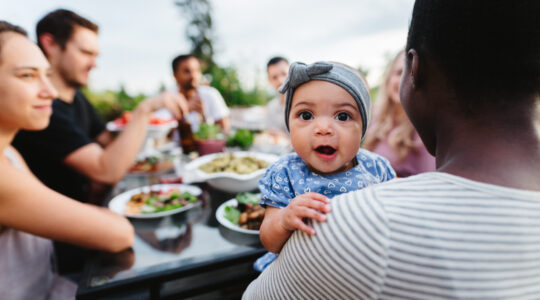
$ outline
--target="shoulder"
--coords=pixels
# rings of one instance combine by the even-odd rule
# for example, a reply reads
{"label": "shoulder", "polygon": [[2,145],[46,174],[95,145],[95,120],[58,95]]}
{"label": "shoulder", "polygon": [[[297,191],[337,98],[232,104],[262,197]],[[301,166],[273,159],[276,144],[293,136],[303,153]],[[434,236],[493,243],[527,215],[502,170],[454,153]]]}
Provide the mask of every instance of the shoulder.
{"label": "shoulder", "polygon": [[[404,204],[408,201],[403,200],[409,198],[420,199],[433,197],[439,191],[448,191],[453,189],[454,187],[450,182],[442,180],[437,172],[429,172],[404,178],[400,178],[374,185],[369,186],[364,189],[358,190],[345,194],[339,196],[345,203],[351,201],[355,202],[362,201],[370,201],[380,203],[381,206],[398,201]],[[343,204],[336,203],[338,206]]]}
{"label": "shoulder", "polygon": [[202,98],[205,100],[211,100],[222,99],[222,97],[218,90],[213,87],[209,86],[199,86],[197,89],[197,90]]}

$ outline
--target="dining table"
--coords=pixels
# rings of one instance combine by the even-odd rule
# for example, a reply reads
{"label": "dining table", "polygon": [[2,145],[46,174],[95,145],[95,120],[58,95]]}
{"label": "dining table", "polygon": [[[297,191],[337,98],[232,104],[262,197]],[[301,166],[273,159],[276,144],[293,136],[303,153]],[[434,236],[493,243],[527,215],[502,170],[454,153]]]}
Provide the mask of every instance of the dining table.
{"label": "dining table", "polygon": [[[251,281],[260,274],[253,269],[253,264],[256,259],[266,253],[260,242],[258,235],[242,233],[220,225],[215,215],[218,207],[224,202],[235,197],[235,195],[218,190],[203,182],[195,184],[203,191],[199,197],[200,204],[188,210],[175,214],[148,219],[129,218],[135,230],[135,239],[131,248],[120,253],[109,253],[98,251],[91,252],[86,259],[84,269],[78,283],[77,299],[238,299]],[[108,197],[109,201],[122,192],[140,186],[156,183],[163,174],[153,176],[128,176],[114,188]]]}

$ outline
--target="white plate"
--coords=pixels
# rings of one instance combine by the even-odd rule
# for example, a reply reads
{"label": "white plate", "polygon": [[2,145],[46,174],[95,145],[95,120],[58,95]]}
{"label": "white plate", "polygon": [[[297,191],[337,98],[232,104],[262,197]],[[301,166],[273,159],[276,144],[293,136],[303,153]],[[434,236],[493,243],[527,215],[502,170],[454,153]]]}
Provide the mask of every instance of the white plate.
{"label": "white plate", "polygon": [[[217,157],[231,153],[216,153],[203,156],[192,161],[185,166],[183,174],[176,174],[184,177],[185,182],[201,182],[206,181],[212,186],[218,189],[232,193],[247,192],[251,191],[257,188],[258,181],[264,174],[266,172],[266,168],[260,169],[248,174],[240,174],[228,172],[207,173],[199,169],[200,166],[211,161]],[[232,152],[236,157],[251,156],[266,161],[270,164],[278,160],[278,156],[271,154],[256,152],[249,152],[239,151],[237,152]]]}
{"label": "white plate", "polygon": [[133,214],[125,213],[126,205],[133,195],[143,192],[148,192],[151,190],[157,190],[166,191],[175,188],[179,189],[181,193],[186,191],[198,197],[202,192],[200,188],[192,185],[176,184],[156,184],[158,185],[146,186],[130,190],[116,196],[110,201],[108,206],[110,210],[119,214],[132,218],[136,218],[145,219],[162,217],[178,213],[200,205],[201,204],[201,200],[173,210],[159,212],[155,213],[137,214]]}
{"label": "white plate", "polygon": [[216,218],[220,224],[227,228],[232,230],[235,231],[248,234],[257,235],[259,234],[259,230],[244,229],[226,219],[225,216],[225,207],[228,206],[237,207],[238,203],[236,199],[230,199],[219,206],[216,212]]}

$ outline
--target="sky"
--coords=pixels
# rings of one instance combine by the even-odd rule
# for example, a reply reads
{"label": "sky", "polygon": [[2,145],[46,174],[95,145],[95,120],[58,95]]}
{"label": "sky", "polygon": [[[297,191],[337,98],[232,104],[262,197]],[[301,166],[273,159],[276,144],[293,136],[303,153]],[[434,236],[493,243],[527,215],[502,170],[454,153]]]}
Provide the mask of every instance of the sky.
{"label": "sky", "polygon": [[[211,0],[215,34],[216,61],[219,65],[236,67],[244,87],[250,88],[259,83],[271,90],[266,81],[266,63],[269,58],[278,55],[286,57],[291,61],[301,61],[310,63],[321,60],[332,60],[369,70],[368,80],[372,86],[377,85],[389,57],[404,47],[414,0]],[[170,63],[175,56],[189,51],[190,46],[185,37],[186,18],[172,0],[20,0],[0,0],[0,19],[19,25],[28,31],[31,39],[35,40],[35,26],[38,20],[47,13],[58,8],[70,9],[100,25],[100,54],[97,67],[91,74],[89,86],[92,90],[118,89],[122,85],[131,93],[155,93],[163,83],[171,89],[174,85]]]}

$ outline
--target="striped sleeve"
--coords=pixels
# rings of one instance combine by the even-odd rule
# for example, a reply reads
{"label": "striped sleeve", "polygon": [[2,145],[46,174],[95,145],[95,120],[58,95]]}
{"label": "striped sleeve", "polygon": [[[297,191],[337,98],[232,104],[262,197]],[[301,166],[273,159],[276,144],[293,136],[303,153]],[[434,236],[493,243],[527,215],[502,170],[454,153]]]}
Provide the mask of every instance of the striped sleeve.
{"label": "striped sleeve", "polygon": [[316,222],[312,224],[316,231],[316,236],[310,236],[298,231],[293,234],[283,249],[277,260],[262,273],[257,280],[250,284],[243,298],[248,299],[284,299],[288,298],[301,299],[356,299],[377,298],[380,293],[387,267],[388,229],[382,206],[377,202],[373,189],[369,188],[359,192],[344,194],[333,198],[332,211],[328,216],[327,222],[323,224]]}

